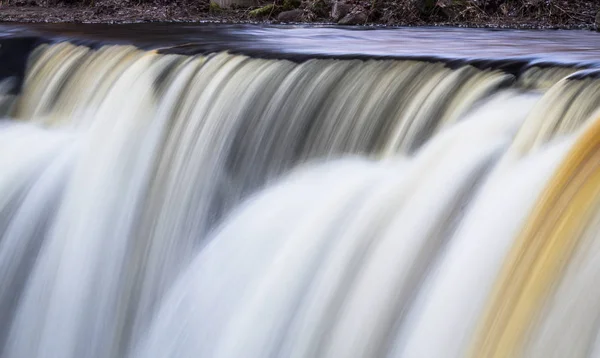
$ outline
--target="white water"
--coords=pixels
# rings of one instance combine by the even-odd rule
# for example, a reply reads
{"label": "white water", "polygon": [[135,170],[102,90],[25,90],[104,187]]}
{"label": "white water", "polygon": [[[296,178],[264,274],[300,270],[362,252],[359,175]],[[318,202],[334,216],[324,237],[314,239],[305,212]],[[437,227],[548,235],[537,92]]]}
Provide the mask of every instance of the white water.
{"label": "white water", "polygon": [[[457,357],[468,356],[487,302],[510,249],[551,177],[593,116],[600,94],[596,80],[560,80],[563,72],[551,70],[516,80],[512,75],[466,67],[454,70],[439,64],[404,61],[313,60],[298,64],[281,60],[264,60],[226,54],[190,57],[143,52],[131,47],[105,47],[98,51],[64,44],[40,47],[32,55],[22,93],[15,99],[1,95],[10,115],[0,126],[0,336],[1,357]],[[523,351],[524,356],[559,356],[591,353],[598,332],[594,258],[600,248],[595,242],[596,219],[589,226],[552,299],[548,299]]]}

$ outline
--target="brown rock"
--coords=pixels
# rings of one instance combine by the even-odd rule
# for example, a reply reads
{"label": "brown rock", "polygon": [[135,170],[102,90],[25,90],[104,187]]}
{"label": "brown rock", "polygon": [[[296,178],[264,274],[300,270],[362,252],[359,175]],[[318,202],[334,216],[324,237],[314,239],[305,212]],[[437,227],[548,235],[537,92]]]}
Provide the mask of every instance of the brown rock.
{"label": "brown rock", "polygon": [[343,18],[348,14],[349,14],[352,6],[342,1],[337,1],[333,4],[330,16],[332,17],[334,21],[338,21]]}
{"label": "brown rock", "polygon": [[281,22],[298,22],[302,20],[303,12],[302,10],[298,9],[295,9],[291,10],[282,12],[277,16],[277,20]]}
{"label": "brown rock", "polygon": [[348,14],[338,21],[338,24],[343,25],[354,25],[365,24],[367,20],[368,17],[364,11],[357,11]]}

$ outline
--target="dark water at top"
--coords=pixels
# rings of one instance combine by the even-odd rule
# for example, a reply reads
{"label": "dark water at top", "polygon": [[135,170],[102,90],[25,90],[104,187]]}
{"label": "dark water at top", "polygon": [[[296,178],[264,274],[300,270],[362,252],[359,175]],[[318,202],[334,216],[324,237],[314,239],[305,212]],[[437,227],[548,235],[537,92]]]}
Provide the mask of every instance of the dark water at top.
{"label": "dark water at top", "polygon": [[411,28],[350,28],[323,26],[294,26],[207,24],[138,24],[116,25],[82,24],[55,24],[17,25],[5,24],[0,26],[0,37],[41,34],[54,40],[74,39],[115,43],[134,43],[142,47],[155,48],[177,46],[183,52],[201,52],[227,50],[256,53],[299,55],[423,57],[433,57],[459,59],[522,59],[558,63],[600,64],[600,34],[591,31],[561,30],[503,30],[427,27]]}

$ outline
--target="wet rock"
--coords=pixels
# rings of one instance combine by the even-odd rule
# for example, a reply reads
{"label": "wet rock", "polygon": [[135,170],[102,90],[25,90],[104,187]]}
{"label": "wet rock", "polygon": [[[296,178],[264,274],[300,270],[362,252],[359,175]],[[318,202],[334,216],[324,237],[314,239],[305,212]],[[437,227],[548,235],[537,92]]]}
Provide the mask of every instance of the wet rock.
{"label": "wet rock", "polygon": [[365,24],[367,20],[368,17],[364,11],[355,11],[348,14],[338,21],[338,24],[343,25],[356,25]]}
{"label": "wet rock", "polygon": [[333,20],[337,22],[338,21],[343,18],[350,13],[351,9],[351,5],[348,4],[342,1],[337,1],[333,3],[332,9],[330,15]]}
{"label": "wet rock", "polygon": [[303,15],[303,11],[299,9],[295,9],[293,10],[285,11],[280,13],[277,17],[277,20],[281,22],[288,22],[286,23],[294,22],[298,22],[302,20]]}
{"label": "wet rock", "polygon": [[596,15],[595,20],[595,24],[597,32],[598,31],[600,31],[600,10]]}

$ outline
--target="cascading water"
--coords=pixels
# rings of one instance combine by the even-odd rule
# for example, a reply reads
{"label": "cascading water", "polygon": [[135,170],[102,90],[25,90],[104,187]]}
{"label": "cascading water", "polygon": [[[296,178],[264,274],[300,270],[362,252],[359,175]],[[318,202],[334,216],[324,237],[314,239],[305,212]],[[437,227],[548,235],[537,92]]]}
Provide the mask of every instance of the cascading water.
{"label": "cascading water", "polygon": [[222,53],[188,56],[141,50],[132,46],[107,46],[97,49],[65,43],[39,45],[30,55],[21,92],[14,95],[15,80],[0,82],[0,198],[0,353],[5,358],[158,357],[588,357],[599,353],[600,292],[593,281],[598,275],[599,176],[600,84],[593,73],[570,68],[532,67],[517,76],[499,69],[412,60],[350,60],[318,59],[296,62]]}

